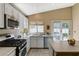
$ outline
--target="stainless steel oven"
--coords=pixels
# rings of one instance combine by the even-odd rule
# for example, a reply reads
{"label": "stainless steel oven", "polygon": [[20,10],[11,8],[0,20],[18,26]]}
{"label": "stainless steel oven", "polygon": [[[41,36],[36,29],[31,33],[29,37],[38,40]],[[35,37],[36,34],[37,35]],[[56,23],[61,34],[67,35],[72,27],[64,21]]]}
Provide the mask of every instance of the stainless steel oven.
{"label": "stainless steel oven", "polygon": [[22,47],[21,45],[21,49],[19,49],[19,56],[25,56],[26,54],[26,43],[24,43]]}
{"label": "stainless steel oven", "polygon": [[20,50],[19,55],[20,56],[25,56],[26,54],[26,45]]}
{"label": "stainless steel oven", "polygon": [[26,39],[18,39],[11,38],[1,41],[0,42],[0,47],[16,47],[16,51],[15,55],[18,56],[25,56],[27,54],[26,47],[26,43],[27,45]]}

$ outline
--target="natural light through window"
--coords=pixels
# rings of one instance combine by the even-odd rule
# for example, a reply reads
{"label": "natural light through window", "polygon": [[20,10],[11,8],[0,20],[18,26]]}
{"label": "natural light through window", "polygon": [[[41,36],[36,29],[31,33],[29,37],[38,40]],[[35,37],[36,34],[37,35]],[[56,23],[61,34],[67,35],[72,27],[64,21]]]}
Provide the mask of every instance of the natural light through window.
{"label": "natural light through window", "polygon": [[31,24],[30,27],[30,33],[43,33],[44,31],[44,25],[42,24]]}

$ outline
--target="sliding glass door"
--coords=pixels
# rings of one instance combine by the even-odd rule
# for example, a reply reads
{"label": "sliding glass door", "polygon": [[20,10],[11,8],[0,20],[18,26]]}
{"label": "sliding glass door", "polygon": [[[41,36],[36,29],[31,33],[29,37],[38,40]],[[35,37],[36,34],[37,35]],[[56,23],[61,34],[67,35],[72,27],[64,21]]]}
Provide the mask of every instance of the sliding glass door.
{"label": "sliding glass door", "polygon": [[52,32],[53,36],[53,40],[66,40],[70,37],[72,30],[72,24],[70,23],[73,23],[69,20],[64,21],[66,20],[62,21],[64,20],[56,20],[58,21],[54,21],[53,24],[53,31]]}

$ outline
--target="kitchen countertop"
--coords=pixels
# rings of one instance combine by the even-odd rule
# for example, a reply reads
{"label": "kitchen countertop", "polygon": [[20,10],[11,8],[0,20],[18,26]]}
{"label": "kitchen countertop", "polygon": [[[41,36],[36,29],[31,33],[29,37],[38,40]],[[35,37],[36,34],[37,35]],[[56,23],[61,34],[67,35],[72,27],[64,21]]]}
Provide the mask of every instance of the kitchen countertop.
{"label": "kitchen countertop", "polygon": [[51,45],[53,49],[57,52],[79,52],[79,42],[78,40],[74,46],[70,46],[67,41],[54,41],[50,43],[52,44]]}
{"label": "kitchen countertop", "polygon": [[74,46],[70,46],[67,41],[57,41],[49,40],[49,42],[53,50],[53,56],[55,51],[55,55],[59,53],[61,55],[70,55],[68,54],[73,55],[79,55],[79,41],[76,41],[75,45]]}
{"label": "kitchen countertop", "polygon": [[15,47],[0,47],[0,56],[7,56],[13,51],[17,48]]}
{"label": "kitchen countertop", "polygon": [[49,37],[53,38],[53,36],[51,35],[31,35],[34,37]]}

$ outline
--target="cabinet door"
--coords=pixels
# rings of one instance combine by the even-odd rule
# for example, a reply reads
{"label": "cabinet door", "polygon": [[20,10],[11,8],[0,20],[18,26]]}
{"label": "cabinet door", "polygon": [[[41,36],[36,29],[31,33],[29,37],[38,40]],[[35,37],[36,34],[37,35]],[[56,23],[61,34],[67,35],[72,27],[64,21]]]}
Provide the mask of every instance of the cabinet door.
{"label": "cabinet door", "polygon": [[5,14],[10,15],[8,16],[12,16],[13,10],[13,8],[10,4],[6,3],[5,4]]}
{"label": "cabinet door", "polygon": [[43,44],[44,40],[43,42],[43,37],[39,36],[38,35],[37,42],[37,48],[44,48],[44,42]]}
{"label": "cabinet door", "polygon": [[4,28],[4,4],[2,3],[0,3],[0,28]]}
{"label": "cabinet door", "polygon": [[8,56],[15,56],[15,50],[11,52]]}
{"label": "cabinet door", "polygon": [[19,16],[18,12],[14,7],[13,10],[13,18],[14,16],[15,20],[18,20],[18,16]]}
{"label": "cabinet door", "polygon": [[24,17],[24,28],[27,28],[28,30],[28,18]]}
{"label": "cabinet door", "polygon": [[23,16],[20,12],[19,14],[19,21],[18,19],[19,23],[19,28],[22,29],[24,28],[24,21]]}
{"label": "cabinet door", "polygon": [[28,38],[27,41],[27,46],[26,44],[27,50],[27,54],[29,52],[30,48],[30,38]]}
{"label": "cabinet door", "polygon": [[37,48],[37,41],[36,37],[32,36],[31,37],[31,41],[30,45],[31,43],[31,48]]}

